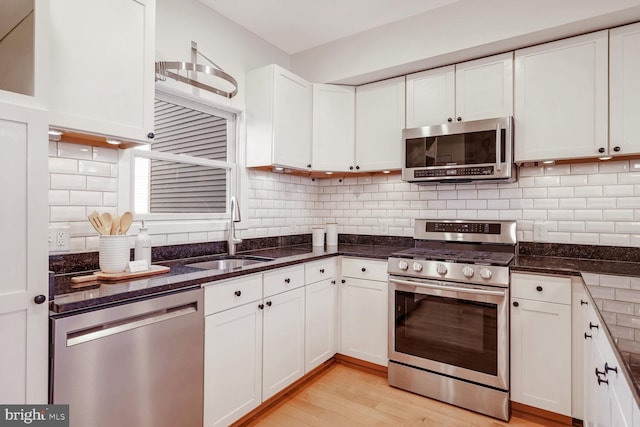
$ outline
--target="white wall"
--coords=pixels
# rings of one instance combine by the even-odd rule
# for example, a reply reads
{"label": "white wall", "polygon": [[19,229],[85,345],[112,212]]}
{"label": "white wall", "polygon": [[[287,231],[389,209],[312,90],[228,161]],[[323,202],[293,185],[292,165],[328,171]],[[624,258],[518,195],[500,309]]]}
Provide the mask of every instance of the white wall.
{"label": "white wall", "polygon": [[459,0],[451,4],[437,9],[313,48],[291,56],[291,70],[312,82],[327,83],[360,84],[417,71],[476,58],[599,29],[611,27],[640,20],[640,6],[636,0],[546,0],[528,1],[498,0]]}

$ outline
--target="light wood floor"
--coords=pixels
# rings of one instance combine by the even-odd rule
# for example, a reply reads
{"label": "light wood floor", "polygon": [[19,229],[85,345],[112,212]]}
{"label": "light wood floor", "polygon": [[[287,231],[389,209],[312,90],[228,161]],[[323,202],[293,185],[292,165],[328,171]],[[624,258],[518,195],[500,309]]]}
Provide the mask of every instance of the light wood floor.
{"label": "light wood floor", "polygon": [[536,426],[561,427],[558,423],[517,412],[513,414],[509,423],[504,422],[388,386],[386,378],[378,374],[371,373],[339,363],[335,363],[307,385],[303,386],[266,413],[246,424],[248,426],[273,427],[336,426],[412,426],[463,427]]}

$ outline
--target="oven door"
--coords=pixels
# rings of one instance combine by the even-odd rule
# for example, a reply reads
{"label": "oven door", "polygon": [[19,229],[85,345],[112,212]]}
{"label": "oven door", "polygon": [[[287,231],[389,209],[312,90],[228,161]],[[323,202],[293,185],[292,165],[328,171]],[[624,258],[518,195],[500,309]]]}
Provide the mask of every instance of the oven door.
{"label": "oven door", "polygon": [[389,360],[396,362],[508,391],[509,377],[509,332],[508,311],[509,289],[501,288],[417,279],[410,279],[389,276]]}

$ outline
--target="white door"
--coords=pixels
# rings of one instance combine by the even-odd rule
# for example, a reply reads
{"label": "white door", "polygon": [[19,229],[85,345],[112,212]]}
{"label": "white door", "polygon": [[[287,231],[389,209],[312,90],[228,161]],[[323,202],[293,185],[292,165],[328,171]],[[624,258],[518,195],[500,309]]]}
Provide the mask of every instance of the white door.
{"label": "white door", "polygon": [[406,128],[412,128],[430,125],[446,124],[455,120],[455,69],[453,65],[407,75],[406,79]]}
{"label": "white door", "polygon": [[513,53],[509,52],[504,54],[483,58],[477,60],[456,64],[455,69],[456,91],[456,121],[467,121],[509,116],[513,116]]}
{"label": "white door", "polygon": [[610,144],[611,154],[626,155],[640,153],[640,141],[637,130],[637,121],[640,116],[640,61],[640,23],[626,26],[610,30],[610,45],[609,50],[610,72]]}
{"label": "white door", "polygon": [[356,171],[375,171],[401,169],[402,131],[405,126],[405,81],[404,76],[356,87],[356,167]]}
{"label": "white door", "polygon": [[595,157],[607,152],[608,142],[608,31],[597,32],[515,51],[514,125],[515,131],[515,161],[528,161],[553,160],[567,158]]}
{"label": "white door", "polygon": [[280,67],[274,67],[274,92],[273,157],[274,164],[302,169],[307,169],[311,168],[312,114],[312,87],[310,83]]}
{"label": "white door", "polygon": [[388,334],[388,283],[384,282],[346,277],[340,291],[341,305],[341,353],[345,355],[371,362],[380,365],[387,366],[388,362],[387,350]]}
{"label": "white door", "polygon": [[281,390],[303,376],[304,372],[304,338],[305,316],[304,312],[305,300],[305,289],[301,287],[286,292],[268,297],[264,299],[263,332],[263,400],[267,400]]}
{"label": "white door", "polygon": [[48,197],[48,145],[46,112],[0,103],[0,143],[3,155],[0,170],[0,197],[3,207],[0,211],[0,230],[5,239],[5,244],[0,247],[0,266],[3,276],[0,286],[0,340],[2,344],[0,370],[0,402],[7,404],[46,404],[48,396],[48,300],[36,305],[34,298],[48,296],[48,255],[47,251]]}
{"label": "white door", "polygon": [[512,298],[511,317],[511,400],[571,417],[571,306],[567,305],[516,298]]}
{"label": "white door", "polygon": [[312,166],[314,171],[347,171],[354,168],[355,118],[355,91],[353,87],[346,86],[319,84],[313,84],[313,131],[312,154]]}
{"label": "white door", "polygon": [[113,0],[108,2],[80,0],[51,0],[50,5],[50,124],[74,130],[78,130],[147,142],[147,134],[153,131],[153,123],[155,40],[155,0]]}
{"label": "white door", "polygon": [[204,414],[204,424],[208,427],[229,425],[261,404],[262,398],[262,313],[258,306],[260,302],[255,302],[205,317]]}
{"label": "white door", "polygon": [[336,290],[335,279],[328,279],[309,285],[305,286],[305,374],[331,358],[335,355],[335,338]]}

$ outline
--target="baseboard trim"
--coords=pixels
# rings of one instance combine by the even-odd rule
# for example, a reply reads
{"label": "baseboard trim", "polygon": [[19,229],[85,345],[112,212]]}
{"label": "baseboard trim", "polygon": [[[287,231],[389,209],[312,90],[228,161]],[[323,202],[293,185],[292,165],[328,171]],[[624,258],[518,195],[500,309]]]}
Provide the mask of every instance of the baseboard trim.
{"label": "baseboard trim", "polygon": [[340,363],[348,366],[366,371],[382,377],[387,378],[388,371],[387,367],[366,361],[341,354],[336,354],[334,357],[337,363]]}
{"label": "baseboard trim", "polygon": [[517,402],[511,401],[511,407],[512,411],[516,411],[522,414],[526,414],[534,416],[537,418],[541,418],[546,419],[562,424],[571,426],[574,425],[574,420],[572,417],[556,413],[524,404]]}

